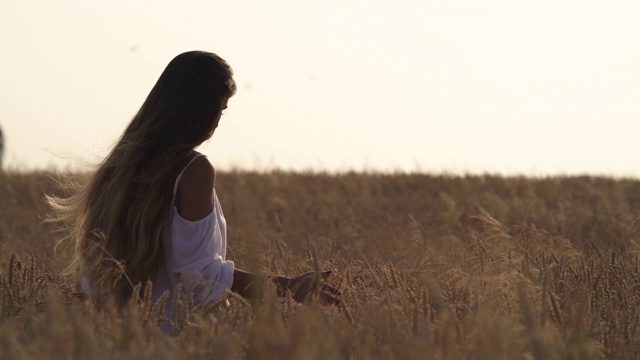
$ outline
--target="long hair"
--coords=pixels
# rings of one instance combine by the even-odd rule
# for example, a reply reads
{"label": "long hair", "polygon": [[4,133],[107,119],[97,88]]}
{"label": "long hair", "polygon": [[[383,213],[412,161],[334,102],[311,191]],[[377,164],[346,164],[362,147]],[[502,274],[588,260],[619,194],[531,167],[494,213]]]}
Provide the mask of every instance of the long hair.
{"label": "long hair", "polygon": [[65,237],[75,245],[74,257],[69,270],[81,271],[91,286],[92,295],[103,298],[111,298],[121,307],[133,296],[135,286],[153,279],[163,253],[161,238],[171,207],[173,185],[180,168],[192,154],[194,149],[213,134],[223,101],[235,93],[236,88],[231,67],[215,54],[199,51],[193,51],[178,55],[168,65],[142,105],[112,150],[92,174],[67,197],[48,196],[47,200],[53,210],[50,221],[64,223]]}

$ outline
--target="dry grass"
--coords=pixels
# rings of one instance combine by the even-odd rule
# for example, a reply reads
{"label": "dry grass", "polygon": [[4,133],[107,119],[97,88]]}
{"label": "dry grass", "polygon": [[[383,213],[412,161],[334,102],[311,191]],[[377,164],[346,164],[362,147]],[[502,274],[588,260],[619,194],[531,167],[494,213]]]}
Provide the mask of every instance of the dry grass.
{"label": "dry grass", "polygon": [[162,313],[148,299],[119,313],[108,306],[98,311],[91,303],[72,301],[67,294],[78,287],[77,279],[59,276],[66,260],[64,248],[54,255],[52,228],[41,223],[46,211],[41,195],[55,190],[52,180],[45,173],[0,173],[0,351],[3,358],[243,358],[262,359],[285,358],[513,359],[520,358],[636,358],[640,356],[640,265],[637,258],[640,251],[640,181],[577,177],[531,179],[484,176],[387,175],[371,174],[318,175],[318,174],[267,173],[219,173],[216,187],[227,217],[231,253],[239,267],[267,273],[293,274],[312,269],[315,253],[322,267],[336,270],[332,282],[345,292],[341,308],[299,306],[290,299],[271,298],[251,304],[233,296],[228,310],[217,305],[197,306],[185,299],[175,299],[177,336],[165,337],[156,326]]}

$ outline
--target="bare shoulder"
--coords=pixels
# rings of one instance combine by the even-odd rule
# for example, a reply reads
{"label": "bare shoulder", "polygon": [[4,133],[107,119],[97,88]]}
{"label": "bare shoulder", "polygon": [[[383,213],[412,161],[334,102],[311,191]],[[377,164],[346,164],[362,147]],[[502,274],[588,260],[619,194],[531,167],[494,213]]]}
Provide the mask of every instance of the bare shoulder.
{"label": "bare shoulder", "polygon": [[180,216],[187,220],[194,221],[204,218],[212,211],[213,205],[213,190],[215,179],[215,169],[206,157],[200,156],[193,161],[185,170],[178,185],[178,192],[177,205]]}
{"label": "bare shoulder", "polygon": [[203,156],[199,156],[185,169],[181,179],[181,183],[189,183],[193,185],[196,185],[200,183],[207,183],[203,185],[213,185],[215,178],[215,171],[213,166],[210,162],[207,157]]}

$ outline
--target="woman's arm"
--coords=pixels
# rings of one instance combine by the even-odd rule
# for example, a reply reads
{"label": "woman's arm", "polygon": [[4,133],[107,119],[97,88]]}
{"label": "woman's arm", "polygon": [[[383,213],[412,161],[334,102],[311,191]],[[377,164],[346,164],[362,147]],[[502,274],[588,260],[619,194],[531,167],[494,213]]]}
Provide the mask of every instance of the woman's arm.
{"label": "woman's arm", "polygon": [[233,275],[233,283],[230,290],[248,299],[258,299],[263,297],[268,281],[271,280],[269,276],[254,274],[235,268]]}
{"label": "woman's arm", "polygon": [[337,297],[341,295],[340,291],[334,287],[322,281],[331,275],[332,271],[327,271],[320,273],[318,277],[314,272],[305,273],[292,278],[281,276],[273,276],[253,274],[239,269],[234,269],[234,278],[231,290],[248,299],[258,299],[263,298],[268,282],[271,281],[277,288],[279,294],[285,294],[288,290],[291,294],[293,299],[300,302],[308,302],[317,297],[321,301],[327,304],[339,305],[340,301]]}

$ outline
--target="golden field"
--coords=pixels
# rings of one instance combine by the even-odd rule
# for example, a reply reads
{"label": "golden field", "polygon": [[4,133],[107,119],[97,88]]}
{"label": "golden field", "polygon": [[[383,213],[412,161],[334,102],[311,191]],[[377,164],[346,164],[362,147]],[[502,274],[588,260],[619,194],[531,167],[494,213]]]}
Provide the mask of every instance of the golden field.
{"label": "golden field", "polygon": [[62,275],[69,253],[65,245],[55,249],[54,225],[43,222],[48,211],[42,197],[46,193],[61,194],[49,173],[0,172],[0,359],[114,359],[197,359],[201,358],[302,359],[571,359],[611,358],[631,359],[640,357],[640,181],[589,177],[555,177],[543,178],[409,174],[306,174],[273,171],[269,173],[231,172],[217,174],[216,188],[227,219],[230,254],[237,267],[263,273],[291,275],[319,268],[335,270],[329,282],[344,291],[340,308],[296,304],[289,298],[268,297],[263,301],[249,303],[232,295],[229,308],[215,305],[197,306],[185,299],[175,299],[177,335],[167,337],[158,328],[159,310],[147,300],[132,303],[121,312],[109,307],[97,310],[90,301],[70,300],[69,293],[79,288],[77,276]]}

